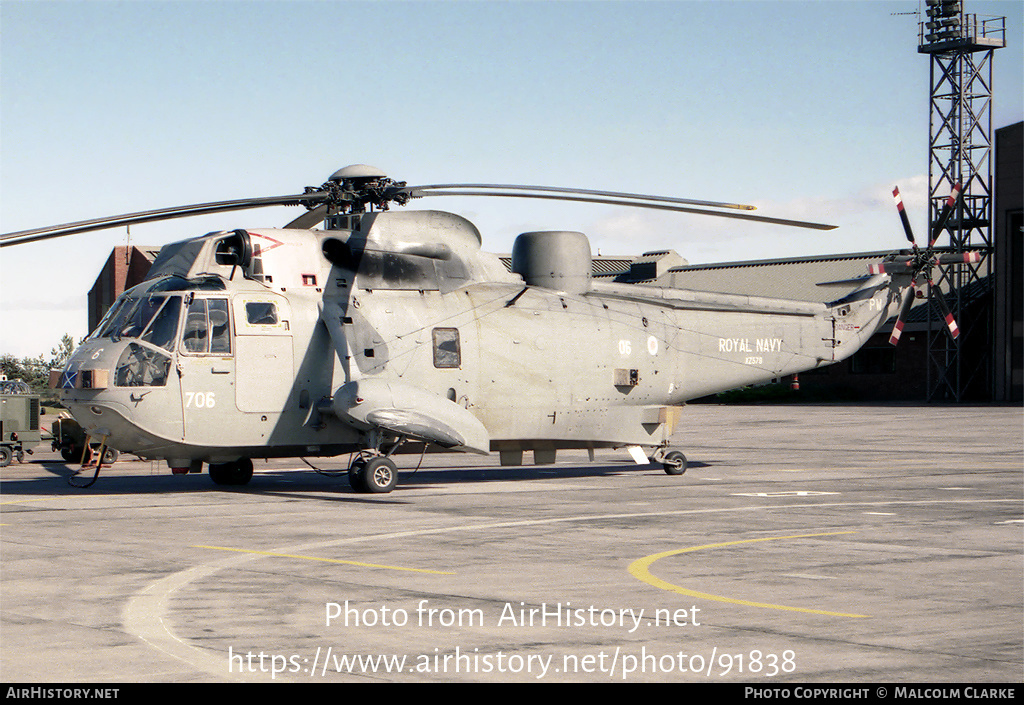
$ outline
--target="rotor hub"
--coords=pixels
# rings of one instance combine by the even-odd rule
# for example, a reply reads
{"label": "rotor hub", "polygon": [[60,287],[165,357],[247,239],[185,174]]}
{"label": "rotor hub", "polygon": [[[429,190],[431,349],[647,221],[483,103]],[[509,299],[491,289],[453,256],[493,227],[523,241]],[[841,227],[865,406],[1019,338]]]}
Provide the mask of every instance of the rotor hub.
{"label": "rotor hub", "polygon": [[312,195],[316,194],[316,198],[302,203],[309,211],[321,205],[327,205],[327,215],[359,213],[365,212],[368,205],[381,210],[388,210],[391,201],[403,206],[409,199],[409,195],[401,190],[406,186],[406,182],[397,182],[391,179],[381,170],[368,165],[358,164],[345,167],[337,171],[320,187],[306,187],[305,193]]}

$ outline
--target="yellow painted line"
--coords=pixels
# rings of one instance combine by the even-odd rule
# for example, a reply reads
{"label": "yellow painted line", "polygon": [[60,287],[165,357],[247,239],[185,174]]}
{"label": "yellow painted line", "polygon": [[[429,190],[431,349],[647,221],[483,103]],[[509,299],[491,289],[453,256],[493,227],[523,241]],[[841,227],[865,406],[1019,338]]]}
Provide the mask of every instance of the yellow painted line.
{"label": "yellow painted line", "polygon": [[377,568],[413,572],[444,575],[453,575],[453,572],[440,571],[376,564],[355,561],[290,554],[214,546],[198,545],[193,545],[192,548],[197,548],[235,552],[268,556],[298,559],[351,565],[363,567]]}
{"label": "yellow painted line", "polygon": [[11,505],[33,502],[54,501],[63,499],[90,498],[128,498],[136,496],[131,494],[84,494],[68,493],[68,494],[37,498],[16,499],[0,501],[0,506]]}
{"label": "yellow painted line", "polygon": [[856,533],[852,531],[845,531],[752,539],[697,546],[658,553],[637,560],[629,565],[628,572],[638,579],[655,587],[693,597],[708,600],[755,607],[833,616],[856,618],[864,618],[868,615],[844,613],[747,601],[690,590],[664,581],[650,573],[649,568],[655,562],[666,557],[703,550],[751,543]]}
{"label": "yellow painted line", "polygon": [[63,496],[47,497],[43,498],[27,499],[23,499],[11,500],[0,502],[0,505],[5,505],[44,501],[49,501],[63,498],[68,495],[61,495]]}

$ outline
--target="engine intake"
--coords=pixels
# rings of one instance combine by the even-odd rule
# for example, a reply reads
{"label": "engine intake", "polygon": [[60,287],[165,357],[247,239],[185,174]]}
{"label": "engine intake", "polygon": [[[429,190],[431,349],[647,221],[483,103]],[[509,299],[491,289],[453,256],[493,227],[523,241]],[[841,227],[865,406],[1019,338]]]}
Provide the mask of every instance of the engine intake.
{"label": "engine intake", "polygon": [[589,290],[592,270],[590,245],[587,237],[583,233],[570,231],[537,231],[520,234],[516,239],[512,251],[512,271],[522,276],[526,284],[571,294],[582,294]]}

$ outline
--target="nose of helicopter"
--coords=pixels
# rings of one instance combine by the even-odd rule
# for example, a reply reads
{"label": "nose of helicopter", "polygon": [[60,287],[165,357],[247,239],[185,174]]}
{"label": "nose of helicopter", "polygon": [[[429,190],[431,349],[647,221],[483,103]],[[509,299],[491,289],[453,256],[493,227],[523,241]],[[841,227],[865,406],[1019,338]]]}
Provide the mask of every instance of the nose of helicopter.
{"label": "nose of helicopter", "polygon": [[95,441],[104,441],[110,446],[122,451],[136,452],[162,444],[139,423],[147,408],[144,404],[150,394],[163,387],[154,383],[166,384],[166,365],[161,364],[158,371],[162,377],[145,368],[146,361],[154,354],[133,341],[113,341],[108,339],[86,342],[76,350],[60,374],[58,382],[63,403],[85,432]]}

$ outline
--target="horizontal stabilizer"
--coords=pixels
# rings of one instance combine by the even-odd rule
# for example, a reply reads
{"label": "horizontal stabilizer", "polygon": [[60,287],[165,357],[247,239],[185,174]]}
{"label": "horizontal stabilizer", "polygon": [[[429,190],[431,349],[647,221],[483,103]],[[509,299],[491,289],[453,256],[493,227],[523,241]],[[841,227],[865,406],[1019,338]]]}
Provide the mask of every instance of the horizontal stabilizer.
{"label": "horizontal stabilizer", "polygon": [[816,286],[827,287],[833,286],[838,287],[855,287],[865,283],[873,278],[870,274],[858,277],[847,279],[816,283]]}

